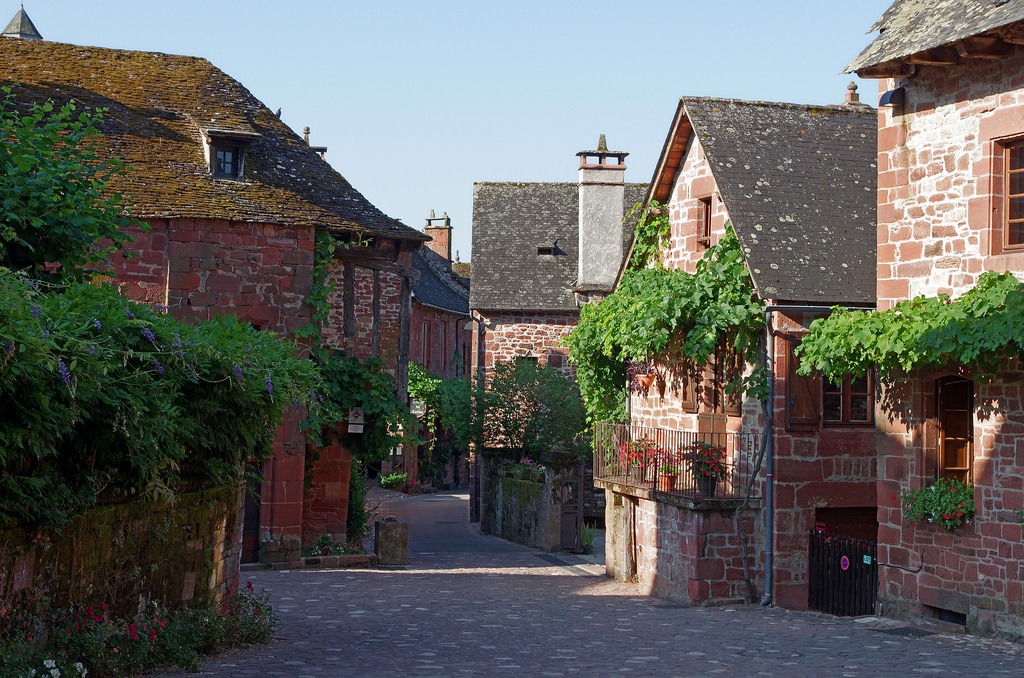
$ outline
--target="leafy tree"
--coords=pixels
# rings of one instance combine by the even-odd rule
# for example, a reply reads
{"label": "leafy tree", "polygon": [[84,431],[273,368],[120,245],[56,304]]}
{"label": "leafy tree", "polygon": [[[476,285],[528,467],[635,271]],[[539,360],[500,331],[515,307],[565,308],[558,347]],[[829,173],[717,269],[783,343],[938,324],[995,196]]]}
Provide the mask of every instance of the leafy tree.
{"label": "leafy tree", "polygon": [[482,394],[479,413],[484,447],[513,449],[537,458],[542,458],[551,451],[583,455],[589,451],[579,435],[586,427],[586,413],[577,384],[552,368],[539,366],[535,361],[521,359],[497,365],[489,377]]}
{"label": "leafy tree", "polygon": [[102,119],[103,110],[76,112],[76,104],[69,102],[58,108],[50,101],[32,104],[25,113],[18,109],[14,89],[7,85],[0,89],[5,95],[0,105],[0,202],[3,208],[0,218],[0,266],[28,272],[33,277],[44,276],[47,264],[60,264],[60,275],[80,279],[96,273],[92,266],[106,261],[111,252],[122,249],[131,239],[124,232],[129,226],[146,227],[128,216],[127,208],[121,195],[108,189],[109,180],[126,175],[126,166],[116,158],[102,159],[97,143],[98,125]]}

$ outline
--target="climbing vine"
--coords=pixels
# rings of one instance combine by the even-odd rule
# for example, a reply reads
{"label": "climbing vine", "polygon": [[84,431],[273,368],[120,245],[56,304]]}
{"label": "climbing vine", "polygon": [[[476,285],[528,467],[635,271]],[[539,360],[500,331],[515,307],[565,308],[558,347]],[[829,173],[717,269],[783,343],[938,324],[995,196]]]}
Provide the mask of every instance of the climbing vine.
{"label": "climbing vine", "polygon": [[838,308],[827,318],[814,321],[798,349],[803,373],[820,372],[831,378],[850,374],[858,376],[877,365],[882,378],[921,367],[940,367],[951,364],[967,366],[981,375],[993,375],[1004,357],[1024,357],[1024,286],[1009,273],[984,272],[976,286],[955,300],[946,295],[919,297],[904,301],[885,311],[851,311]]}
{"label": "climbing vine", "polygon": [[651,201],[645,210],[643,203],[637,203],[627,212],[627,221],[633,219],[639,212],[639,218],[636,223],[633,250],[628,266],[629,270],[640,270],[645,268],[653,262],[657,262],[661,251],[669,244],[670,232],[669,212],[665,206],[655,201]]}
{"label": "climbing vine", "polygon": [[[726,345],[732,346],[738,355],[751,357],[763,331],[763,304],[756,295],[739,243],[730,225],[726,223],[726,231],[718,244],[708,249],[693,274],[661,267],[629,268],[613,293],[601,302],[583,307],[579,323],[566,340],[590,420],[624,421],[625,417],[626,362],[669,353],[673,359],[700,365],[706,364],[717,348]],[[729,387],[760,399],[766,396],[767,384],[763,367],[759,366],[750,374]]]}

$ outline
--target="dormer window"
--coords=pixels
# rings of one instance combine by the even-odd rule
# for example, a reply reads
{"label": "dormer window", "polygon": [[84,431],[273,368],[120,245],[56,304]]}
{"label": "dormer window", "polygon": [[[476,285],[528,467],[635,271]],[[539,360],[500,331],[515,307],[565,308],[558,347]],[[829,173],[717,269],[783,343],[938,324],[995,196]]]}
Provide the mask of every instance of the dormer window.
{"label": "dormer window", "polygon": [[213,176],[221,178],[237,179],[239,174],[239,168],[241,152],[239,147],[234,145],[226,146],[222,146],[218,144],[214,146],[214,161]]}
{"label": "dormer window", "polygon": [[207,159],[212,177],[220,179],[239,180],[244,179],[245,155],[246,148],[261,136],[255,133],[235,130],[208,129],[203,132]]}

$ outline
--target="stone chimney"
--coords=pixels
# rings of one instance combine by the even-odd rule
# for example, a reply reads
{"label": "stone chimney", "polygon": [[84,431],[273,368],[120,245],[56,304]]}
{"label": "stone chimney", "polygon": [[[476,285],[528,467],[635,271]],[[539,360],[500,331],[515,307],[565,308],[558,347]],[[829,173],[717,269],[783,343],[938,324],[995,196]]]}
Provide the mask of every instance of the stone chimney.
{"label": "stone chimney", "polygon": [[[327,146],[317,146],[315,147],[310,145],[310,127],[306,125],[303,129],[304,142],[314,151],[320,155],[321,159],[325,160],[327,150]],[[278,108],[277,117],[280,117],[280,110]]]}
{"label": "stone chimney", "polygon": [[866,107],[869,105],[860,101],[859,96],[857,93],[858,86],[855,82],[851,81],[847,88],[848,91],[845,97],[844,105],[852,107]]}
{"label": "stone chimney", "polygon": [[578,274],[576,286],[578,292],[601,291],[610,291],[614,284],[623,256],[623,215],[625,158],[629,153],[608,150],[604,134],[599,137],[597,150],[579,152],[580,161],[579,174],[579,253]]}
{"label": "stone chimney", "polygon": [[430,242],[426,243],[429,248],[447,261],[451,262],[451,238],[452,228],[450,224],[450,219],[446,212],[440,217],[435,217],[434,210],[430,210],[430,215],[426,220],[425,233],[433,239]]}

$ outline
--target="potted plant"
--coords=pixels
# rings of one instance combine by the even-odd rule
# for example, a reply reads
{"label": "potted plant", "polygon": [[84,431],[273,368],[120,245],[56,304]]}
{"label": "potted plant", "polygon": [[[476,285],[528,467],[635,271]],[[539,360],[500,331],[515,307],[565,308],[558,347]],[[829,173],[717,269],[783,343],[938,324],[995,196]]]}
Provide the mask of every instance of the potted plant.
{"label": "potted plant", "polygon": [[907,525],[924,525],[930,523],[937,523],[951,532],[962,525],[971,523],[974,516],[974,486],[955,479],[943,478],[926,487],[903,492],[898,496],[903,508],[904,520]]}
{"label": "potted plant", "polygon": [[648,467],[653,466],[656,462],[659,450],[654,441],[645,437],[623,443],[619,450],[619,464],[623,475],[628,475],[630,480],[634,482],[649,482]]}
{"label": "potted plant", "polygon": [[650,386],[654,384],[658,376],[657,371],[650,360],[639,360],[635,361],[627,361],[627,376],[630,381],[630,390],[639,394],[646,394]]}
{"label": "potted plant", "polygon": [[675,489],[675,485],[678,474],[676,462],[672,455],[667,452],[663,452],[659,457],[658,464],[657,489],[660,491],[671,491]]}
{"label": "potted plant", "polygon": [[584,522],[582,526],[581,537],[582,550],[584,554],[590,554],[593,550],[593,544],[596,533],[596,529]]}
{"label": "potted plant", "polygon": [[714,497],[717,484],[719,478],[725,478],[726,470],[724,459],[725,453],[725,446],[698,440],[689,445],[688,454],[691,472],[696,481],[700,497]]}

